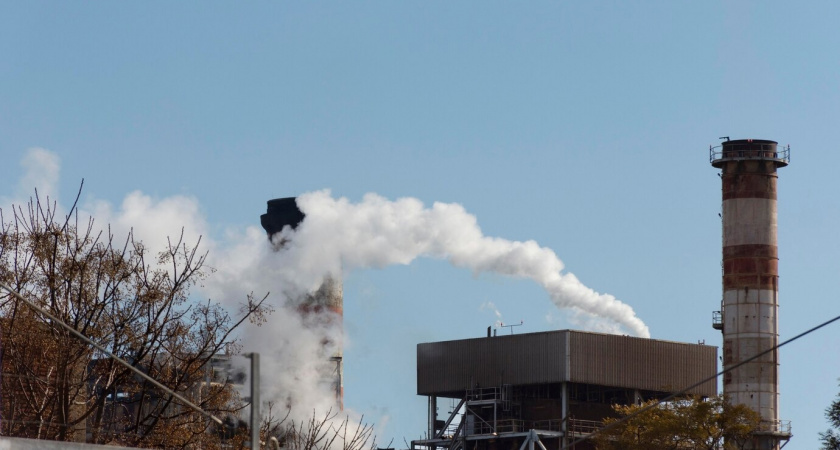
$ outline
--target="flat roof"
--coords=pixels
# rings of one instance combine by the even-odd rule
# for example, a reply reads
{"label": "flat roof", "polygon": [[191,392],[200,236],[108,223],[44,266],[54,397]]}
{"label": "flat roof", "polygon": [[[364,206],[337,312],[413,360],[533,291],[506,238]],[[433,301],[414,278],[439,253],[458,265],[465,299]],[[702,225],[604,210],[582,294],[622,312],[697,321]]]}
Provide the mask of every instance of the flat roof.
{"label": "flat roof", "polygon": [[[717,347],[712,346],[572,330],[558,330],[545,332],[423,343],[417,345],[417,394],[460,398],[468,388],[508,385],[534,385],[566,382],[663,392],[675,392],[717,373]],[[710,396],[717,394],[717,380],[713,379],[688,392],[695,395]]]}

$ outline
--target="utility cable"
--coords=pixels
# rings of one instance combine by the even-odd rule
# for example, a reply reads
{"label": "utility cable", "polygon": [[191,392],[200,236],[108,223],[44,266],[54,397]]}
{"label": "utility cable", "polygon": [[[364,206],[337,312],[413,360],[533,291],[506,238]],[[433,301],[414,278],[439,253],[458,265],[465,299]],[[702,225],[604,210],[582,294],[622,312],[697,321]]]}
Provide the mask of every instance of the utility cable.
{"label": "utility cable", "polygon": [[30,307],[47,317],[64,328],[72,334],[86,342],[132,371],[156,387],[164,391],[183,403],[187,406],[212,420],[219,425],[223,424],[222,420],[198,406],[159,382],[129,363],[115,355],[102,346],[98,344],[44,309],[33,303],[5,284],[0,281],[0,287],[10,292],[13,296],[22,301]]}
{"label": "utility cable", "polygon": [[835,317],[793,337],[779,344],[719,372],[666,397],[654,403],[636,411],[592,432],[588,436],[580,438],[567,445],[561,447],[561,450],[565,450],[570,448],[589,439],[594,435],[611,429],[616,427],[620,424],[634,417],[650,410],[666,402],[683,395],[689,391],[730,371],[740,367],[761,357],[783,346],[809,334],[834,322],[840,320],[840,316]]}

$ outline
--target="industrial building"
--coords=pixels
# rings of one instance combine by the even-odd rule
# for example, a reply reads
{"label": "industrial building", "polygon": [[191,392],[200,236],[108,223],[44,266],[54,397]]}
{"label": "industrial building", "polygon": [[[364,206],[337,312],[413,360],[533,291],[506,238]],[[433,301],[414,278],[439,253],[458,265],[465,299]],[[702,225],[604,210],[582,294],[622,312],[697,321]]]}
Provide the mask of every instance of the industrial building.
{"label": "industrial building", "polygon": [[[417,350],[417,393],[428,398],[428,427],[425,439],[412,441],[412,450],[478,450],[517,449],[526,442],[540,441],[546,448],[559,448],[594,431],[605,417],[614,415],[611,404],[633,404],[652,399],[661,399],[717,371],[717,347],[701,344],[691,344],[615,335],[568,330],[554,331],[418,344]],[[717,393],[716,380],[712,379],[687,393],[709,398]],[[440,414],[439,403],[449,398],[454,404],[449,414]],[[583,443],[577,449],[592,448]]]}
{"label": "industrial building", "polygon": [[[664,398],[717,372],[717,349],[710,346],[565,330],[561,331],[418,344],[417,350],[417,394],[428,397],[428,424],[425,438],[411,442],[412,450],[471,450],[524,449],[527,444],[539,443],[545,448],[560,448],[599,429],[602,419],[613,415],[611,406]],[[713,313],[713,327],[723,332],[723,392],[733,404],[745,404],[761,415],[761,425],[745,448],[752,450],[779,450],[792,435],[789,422],[779,419],[778,289],[777,196],[777,169],[789,165],[790,149],[768,139],[725,140],[721,145],[709,147],[711,166],[722,170],[722,297],[719,310]],[[716,381],[710,381],[687,393],[707,398],[717,393]],[[443,398],[452,401],[451,409],[441,416],[438,404]],[[576,449],[592,447],[586,441]]]}

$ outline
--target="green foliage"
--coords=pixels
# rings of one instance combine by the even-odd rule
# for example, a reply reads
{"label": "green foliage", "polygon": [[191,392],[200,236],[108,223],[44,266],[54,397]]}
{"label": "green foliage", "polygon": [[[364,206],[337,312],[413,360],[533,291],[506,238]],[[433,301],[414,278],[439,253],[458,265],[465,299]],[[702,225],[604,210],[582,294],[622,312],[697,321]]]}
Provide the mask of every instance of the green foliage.
{"label": "green foliage", "polygon": [[605,426],[612,427],[596,435],[593,440],[599,450],[640,450],[653,448],[666,450],[701,449],[742,449],[752,432],[758,429],[761,417],[754,411],[744,405],[730,405],[722,395],[707,400],[693,399],[681,400],[654,406],[657,402],[653,401],[640,405],[627,406],[617,405],[613,407],[619,418],[605,420]]}
{"label": "green foliage", "polygon": [[820,440],[822,441],[822,445],[821,449],[826,450],[840,450],[840,393],[837,397],[826,410],[826,416],[833,429],[829,429],[825,432],[820,434]]}

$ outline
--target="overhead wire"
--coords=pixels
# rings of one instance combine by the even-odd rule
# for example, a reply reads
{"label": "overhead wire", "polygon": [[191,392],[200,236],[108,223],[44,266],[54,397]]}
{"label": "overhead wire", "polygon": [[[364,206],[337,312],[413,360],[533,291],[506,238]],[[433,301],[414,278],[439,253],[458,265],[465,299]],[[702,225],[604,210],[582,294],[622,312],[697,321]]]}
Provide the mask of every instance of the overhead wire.
{"label": "overhead wire", "polygon": [[561,450],[572,448],[576,445],[590,439],[594,435],[610,430],[627,421],[664,403],[684,395],[689,391],[706,383],[730,371],[740,367],[761,357],[781,347],[809,334],[834,322],[840,320],[840,315],[837,316],[770,348],[706,378],[665,397],[656,402],[644,407],[605,426],[597,429],[588,435],[580,438],[566,445],[561,446]]}

